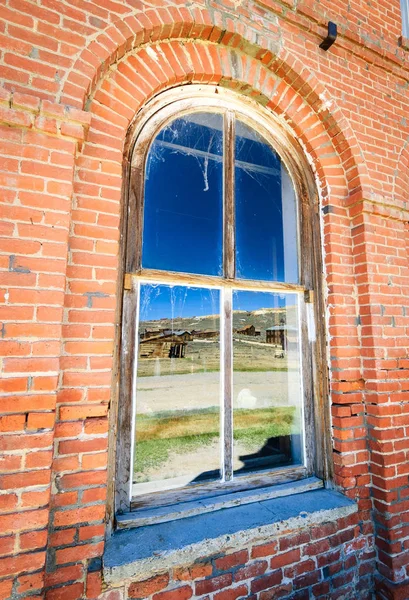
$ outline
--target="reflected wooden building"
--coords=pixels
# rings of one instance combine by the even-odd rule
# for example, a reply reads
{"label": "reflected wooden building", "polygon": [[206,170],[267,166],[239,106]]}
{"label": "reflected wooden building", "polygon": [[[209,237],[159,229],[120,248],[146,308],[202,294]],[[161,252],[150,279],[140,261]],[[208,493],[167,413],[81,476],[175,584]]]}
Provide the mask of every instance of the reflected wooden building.
{"label": "reflected wooden building", "polygon": [[294,350],[298,349],[298,332],[297,328],[288,326],[284,324],[280,324],[266,329],[266,343],[274,345],[280,348],[285,351]]}
{"label": "reflected wooden building", "polygon": [[145,339],[155,337],[163,333],[161,329],[159,328],[145,328],[143,332],[141,334],[141,339]]}
{"label": "reflected wooden building", "polygon": [[219,330],[195,330],[191,332],[191,334],[193,339],[209,339],[217,337],[221,334]]}
{"label": "reflected wooden building", "polygon": [[161,333],[158,335],[147,337],[142,337],[139,342],[139,358],[185,358],[187,342],[192,340],[192,334],[188,331],[182,331],[176,331],[169,333]]}
{"label": "reflected wooden building", "polygon": [[255,326],[253,325],[248,325],[243,328],[239,329],[234,330],[238,334],[250,336],[254,337],[258,336],[262,335],[261,334],[260,330],[256,330]]}

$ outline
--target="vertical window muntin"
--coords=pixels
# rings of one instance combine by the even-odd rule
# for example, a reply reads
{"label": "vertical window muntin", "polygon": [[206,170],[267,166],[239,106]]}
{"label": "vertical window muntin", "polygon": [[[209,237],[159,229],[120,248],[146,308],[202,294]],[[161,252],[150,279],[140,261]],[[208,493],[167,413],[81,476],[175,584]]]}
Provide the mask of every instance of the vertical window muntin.
{"label": "vertical window muntin", "polygon": [[[234,293],[234,290],[267,290],[278,293],[289,292],[297,294],[301,308],[297,313],[300,322],[303,309],[303,297],[306,287],[303,283],[304,274],[300,267],[300,213],[298,203],[298,193],[295,194],[296,210],[298,216],[297,227],[297,251],[299,282],[291,284],[277,281],[253,280],[238,280],[231,271],[226,275],[226,258],[224,258],[224,272],[221,277],[205,276],[199,274],[175,273],[153,269],[142,268],[140,262],[133,265],[137,268],[129,269],[129,260],[127,268],[146,282],[153,281],[170,285],[183,285],[183,283],[194,286],[207,286],[222,290],[225,289],[228,296]],[[265,128],[265,124],[260,127],[259,123],[246,113],[230,105],[226,105],[220,108],[220,102],[212,102],[212,98],[203,99],[202,107],[195,97],[194,107],[189,101],[182,103],[179,111],[173,106],[169,106],[153,117],[156,122],[154,127],[145,132],[142,129],[141,138],[145,134],[148,140],[153,140],[158,132],[170,122],[174,120],[176,115],[180,116],[204,111],[221,113],[224,118],[224,159],[225,163],[224,174],[224,195],[223,206],[226,206],[226,198],[229,194],[228,186],[233,194],[232,181],[226,181],[226,158],[229,149],[226,144],[226,136],[234,125],[235,120],[239,118],[244,123],[256,131],[261,131],[261,134],[273,150],[277,152],[284,165],[283,155],[287,153],[280,147],[278,153],[275,147],[274,141]],[[143,180],[150,145],[142,143],[134,153],[133,163],[139,166],[138,171]],[[313,470],[310,458],[305,451],[305,435],[303,435],[303,469],[291,468],[283,469],[289,471],[291,477],[299,478],[299,474],[302,470],[305,475]],[[139,211],[141,226],[143,221],[143,181],[141,182],[139,199],[141,204]],[[301,348],[300,355],[300,373],[302,374],[301,358],[306,346],[306,339],[300,339]],[[250,481],[252,477],[260,475],[260,471],[250,475],[240,476],[241,487],[246,479]],[[232,483],[230,473],[226,478],[226,468],[225,466],[222,481]],[[230,156],[227,160],[232,160],[231,150],[234,143],[234,136],[230,141]],[[224,213],[224,239],[226,239],[226,217]],[[139,233],[136,243],[142,247],[142,239]],[[304,420],[304,403],[301,404],[302,420]],[[204,489],[215,488],[211,485],[204,485]],[[311,281],[311,273],[305,279]],[[271,480],[274,480],[274,472],[272,472]],[[139,249],[139,260],[142,254]],[[292,173],[289,168],[286,173]],[[142,227],[138,227],[141,233]],[[223,310],[219,313],[223,316]],[[302,338],[306,337],[303,332]],[[227,333],[223,332],[225,338]],[[226,295],[222,292],[221,296]]]}

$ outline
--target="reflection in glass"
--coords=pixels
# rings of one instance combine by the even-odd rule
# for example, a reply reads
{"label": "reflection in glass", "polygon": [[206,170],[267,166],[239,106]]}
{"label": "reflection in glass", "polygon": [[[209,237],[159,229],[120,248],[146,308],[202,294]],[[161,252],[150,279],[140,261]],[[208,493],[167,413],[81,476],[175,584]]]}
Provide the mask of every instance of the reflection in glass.
{"label": "reflection in glass", "polygon": [[294,283],[298,281],[297,231],[296,220],[296,199],[293,185],[279,156],[260,134],[237,120],[236,134],[235,186],[236,206],[236,255],[237,277],[244,279],[283,281]]}
{"label": "reflection in glass", "polygon": [[298,298],[296,294],[281,294],[269,292],[235,291],[233,298],[233,381],[234,471],[236,475],[250,471],[287,465],[299,465],[303,463],[302,395]]}
{"label": "reflection in glass", "polygon": [[140,310],[139,315],[134,466],[134,491],[137,494],[186,485],[191,482],[218,479],[220,475],[220,305],[219,290],[193,287],[150,284],[140,284]]}
{"label": "reflection in glass", "polygon": [[217,276],[222,274],[223,164],[223,115],[212,113],[194,113],[175,120],[161,130],[152,144],[147,158],[144,200],[144,214],[142,267],[189,273],[198,273]]}

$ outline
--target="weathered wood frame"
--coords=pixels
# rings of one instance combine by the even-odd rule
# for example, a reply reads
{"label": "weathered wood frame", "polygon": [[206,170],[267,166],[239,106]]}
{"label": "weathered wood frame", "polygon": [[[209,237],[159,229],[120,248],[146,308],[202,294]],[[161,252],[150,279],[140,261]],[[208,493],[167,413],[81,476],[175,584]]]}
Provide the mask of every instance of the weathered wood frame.
{"label": "weathered wood frame", "polygon": [[409,0],[400,0],[401,11],[402,29],[402,36],[408,38],[409,36]]}
{"label": "weathered wood frame", "polygon": [[[124,207],[122,223],[123,257],[123,297],[121,315],[122,331],[118,339],[119,382],[118,393],[114,394],[113,419],[113,431],[116,436],[115,455],[115,490],[111,491],[111,514],[124,513],[139,507],[167,505],[200,497],[220,496],[229,491],[237,491],[300,479],[313,473],[329,482],[332,472],[330,437],[325,332],[321,326],[315,340],[310,341],[307,327],[306,304],[312,302],[316,324],[325,322],[324,304],[322,290],[322,274],[319,205],[313,174],[300,147],[285,124],[254,101],[224,89],[210,86],[191,85],[170,90],[156,97],[137,114],[129,131],[124,155]],[[257,473],[231,480],[231,442],[225,453],[223,483],[202,484],[186,489],[152,494],[144,498],[131,499],[131,479],[133,423],[137,355],[137,285],[140,280],[187,285],[206,285],[223,289],[224,305],[224,330],[222,334],[227,344],[224,371],[230,372],[232,356],[231,328],[231,301],[226,301],[232,288],[292,292],[302,296],[301,307],[304,403],[304,416],[306,461],[305,466],[276,469],[268,475]],[[188,113],[213,110],[224,114],[224,184],[225,188],[224,249],[224,278],[202,276],[142,269],[141,264],[143,217],[143,198],[145,163],[151,143],[160,129],[177,116]],[[300,285],[272,282],[244,281],[234,279],[235,268],[234,233],[234,197],[233,180],[235,114],[248,125],[262,133],[282,158],[294,185],[298,202],[299,230],[299,248],[309,250],[299,253]],[[231,382],[224,378],[225,394],[229,400],[224,416],[224,433],[227,440],[232,440]]]}

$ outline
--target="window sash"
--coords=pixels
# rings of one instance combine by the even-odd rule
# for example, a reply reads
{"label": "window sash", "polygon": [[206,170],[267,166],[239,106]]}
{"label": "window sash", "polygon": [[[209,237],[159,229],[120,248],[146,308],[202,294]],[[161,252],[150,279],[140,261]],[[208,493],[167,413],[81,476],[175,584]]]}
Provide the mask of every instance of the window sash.
{"label": "window sash", "polygon": [[[212,97],[205,102],[197,101],[193,104],[187,101],[178,101],[171,111],[170,107],[164,110],[162,118],[158,116],[153,117],[151,127],[142,130],[138,145],[134,150],[130,172],[130,209],[128,223],[134,222],[133,230],[128,230],[127,243],[127,271],[134,273],[156,272],[154,269],[144,269],[142,261],[142,243],[144,220],[144,184],[146,172],[146,166],[151,145],[160,131],[176,118],[180,118],[195,112],[217,112],[223,116],[223,141],[224,145],[223,160],[223,276],[229,279],[234,279],[236,274],[235,180],[236,121],[240,120],[259,133],[279,156],[288,173],[291,173],[286,158],[277,146],[277,142],[269,132],[268,127],[259,124],[235,106],[230,107]],[[301,268],[300,243],[300,218],[298,218],[296,234],[298,281],[302,283],[305,276]],[[297,209],[298,217],[300,217],[299,199],[296,194],[295,200]],[[183,275],[181,271],[176,275]]]}
{"label": "window sash", "polygon": [[[221,437],[220,441],[222,449],[221,481],[217,485],[224,485],[233,481],[233,323],[233,302],[232,297],[233,289],[242,289],[277,292],[281,291],[304,292],[305,288],[301,285],[270,281],[244,280],[236,278],[236,203],[235,192],[236,124],[238,117],[237,111],[226,109],[218,110],[223,116],[223,257],[223,276],[219,277],[146,269],[142,268],[142,250],[143,226],[141,226],[137,239],[138,251],[138,295],[141,282],[166,283],[173,285],[207,286],[221,290],[220,330],[220,348],[221,368],[220,372],[223,392],[220,399],[222,409],[221,420]],[[138,213],[143,224],[144,184],[146,165],[149,155],[149,146],[141,157],[139,163],[141,167],[140,207]],[[135,430],[136,400],[136,386],[133,387],[133,407],[132,436]],[[136,445],[135,440],[132,444],[130,465],[132,465]],[[138,349],[135,357],[134,374],[135,381],[138,356]],[[131,472],[130,499],[134,498],[133,493],[132,473]],[[304,461],[306,460],[305,445],[305,427],[302,433],[304,444]],[[299,256],[299,244],[297,244],[297,253]],[[156,494],[164,494],[163,489]],[[164,127],[163,122],[157,131]],[[301,263],[298,259],[298,270]],[[138,318],[135,323],[138,329]],[[251,476],[256,476],[256,470]],[[155,139],[156,134],[150,138]]]}
{"label": "window sash", "polygon": [[[216,289],[220,291],[220,374],[222,393],[220,399],[221,420],[220,439],[222,453],[220,481],[199,483],[184,487],[172,486],[172,480],[169,480],[169,487],[153,492],[145,493],[142,486],[138,489],[138,484],[133,484],[133,462],[136,445],[134,434],[135,428],[137,395],[136,386],[139,351],[139,307],[134,320],[135,332],[132,337],[135,341],[136,348],[133,367],[132,406],[132,437],[130,462],[131,468],[129,487],[129,498],[132,509],[144,506],[159,506],[170,501],[187,500],[211,493],[225,493],[226,489],[235,489],[239,490],[262,486],[277,482],[292,481],[312,474],[312,454],[308,452],[306,441],[307,417],[308,411],[305,400],[305,370],[302,357],[305,352],[309,353],[307,346],[311,337],[310,332],[303,331],[302,321],[308,322],[304,299],[305,289],[300,286],[272,282],[260,287],[264,282],[252,282],[237,280],[231,281],[211,277],[213,285],[217,280],[218,285],[209,286],[207,277],[196,275],[188,276],[190,281],[186,282],[186,276],[179,277],[177,273],[173,278],[169,273],[155,272],[149,274],[146,270],[145,274],[128,274],[128,280],[132,279],[134,286],[134,292],[137,297],[136,308],[140,303],[140,288],[142,284],[149,283],[173,285],[184,285],[209,289]],[[298,299],[298,320],[300,340],[299,359],[299,370],[301,381],[301,394],[302,450],[303,464],[257,470],[233,478],[233,368],[233,290],[264,291],[283,293],[283,284],[286,292],[295,293]]]}

